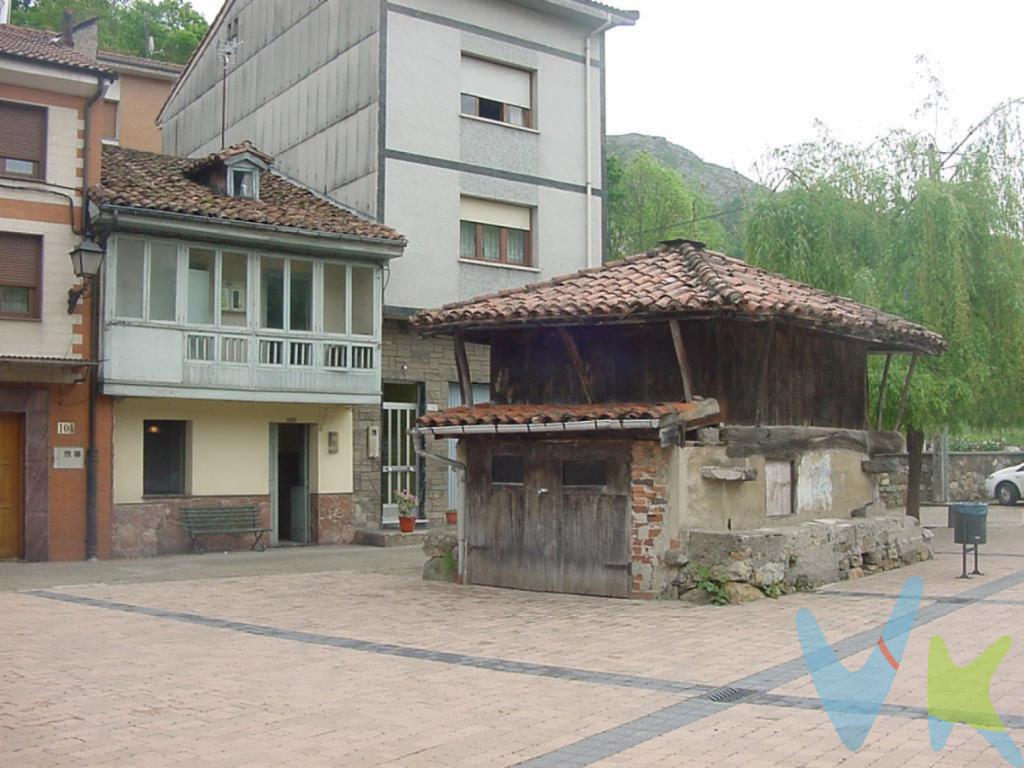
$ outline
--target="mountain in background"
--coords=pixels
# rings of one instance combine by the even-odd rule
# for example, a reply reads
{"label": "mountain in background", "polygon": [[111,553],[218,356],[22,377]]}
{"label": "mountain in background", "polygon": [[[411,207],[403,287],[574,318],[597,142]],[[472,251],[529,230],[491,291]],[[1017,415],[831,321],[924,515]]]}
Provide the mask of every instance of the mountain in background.
{"label": "mountain in background", "polygon": [[629,162],[637,153],[645,152],[653,157],[661,164],[678,172],[688,186],[699,192],[723,214],[720,220],[738,244],[742,242],[742,212],[741,208],[749,195],[761,189],[760,185],[735,170],[707,162],[691,151],[662,137],[632,133],[623,135],[609,135],[606,139],[607,153],[625,162]]}

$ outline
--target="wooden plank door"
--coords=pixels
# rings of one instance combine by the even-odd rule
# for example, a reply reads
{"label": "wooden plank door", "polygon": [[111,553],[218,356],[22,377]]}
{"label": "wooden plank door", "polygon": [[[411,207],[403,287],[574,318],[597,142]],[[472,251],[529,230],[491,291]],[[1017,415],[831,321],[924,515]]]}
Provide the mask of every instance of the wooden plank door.
{"label": "wooden plank door", "polygon": [[628,453],[621,449],[576,444],[481,440],[469,445],[468,564],[471,583],[531,590],[618,597],[628,597],[630,584],[629,477]]}
{"label": "wooden plank door", "polygon": [[20,415],[0,414],[0,557],[4,558],[23,557],[23,480],[24,476],[22,423]]}
{"label": "wooden plank door", "polygon": [[793,479],[794,471],[792,462],[768,460],[765,467],[766,511],[768,517],[779,517],[791,515],[794,511],[793,499],[794,495],[794,486]]}
{"label": "wooden plank door", "polygon": [[557,557],[548,563],[549,590],[567,593],[626,598],[630,590],[630,490],[629,447],[621,444],[600,445],[582,444],[549,446],[548,464],[558,472],[559,501],[555,523]]}

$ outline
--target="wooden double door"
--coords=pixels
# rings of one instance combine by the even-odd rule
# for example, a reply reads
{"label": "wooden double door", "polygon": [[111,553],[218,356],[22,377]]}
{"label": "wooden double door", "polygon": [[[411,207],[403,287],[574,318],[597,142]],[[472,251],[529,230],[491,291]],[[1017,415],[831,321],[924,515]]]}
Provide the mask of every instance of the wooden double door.
{"label": "wooden double door", "polygon": [[628,443],[613,441],[541,441],[525,438],[505,440],[476,439],[468,446],[467,501],[467,566],[470,583],[530,590],[628,598],[630,589],[630,453]]}
{"label": "wooden double door", "polygon": [[24,478],[22,417],[18,414],[0,414],[0,558],[14,558],[23,556],[23,488]]}

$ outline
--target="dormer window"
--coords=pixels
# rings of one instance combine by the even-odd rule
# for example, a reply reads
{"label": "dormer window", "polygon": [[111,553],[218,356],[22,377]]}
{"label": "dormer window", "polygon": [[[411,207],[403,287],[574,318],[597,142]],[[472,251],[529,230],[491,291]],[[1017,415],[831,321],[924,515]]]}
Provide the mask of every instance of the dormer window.
{"label": "dormer window", "polygon": [[233,198],[259,200],[259,179],[260,169],[255,163],[244,160],[226,163],[227,183],[227,194]]}
{"label": "dormer window", "polygon": [[229,194],[233,197],[247,199],[256,199],[256,171],[245,169],[230,169]]}

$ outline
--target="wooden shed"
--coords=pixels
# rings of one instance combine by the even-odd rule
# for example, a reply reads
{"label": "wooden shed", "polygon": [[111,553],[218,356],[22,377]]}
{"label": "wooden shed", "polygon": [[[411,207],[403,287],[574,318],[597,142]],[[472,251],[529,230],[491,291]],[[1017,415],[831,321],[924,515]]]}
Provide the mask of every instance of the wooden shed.
{"label": "wooden shed", "polygon": [[[422,333],[453,335],[465,406],[425,414],[416,425],[420,436],[459,440],[466,478],[463,537],[466,580],[479,584],[622,597],[655,597],[661,588],[659,570],[687,527],[734,529],[875,512],[879,507],[874,454],[903,449],[899,435],[869,423],[868,355],[935,355],[945,349],[942,337],[908,321],[761,270],[692,242],[676,241],[650,253],[522,288],[421,313],[414,321]],[[491,402],[473,404],[464,351],[467,341],[491,346]]]}

